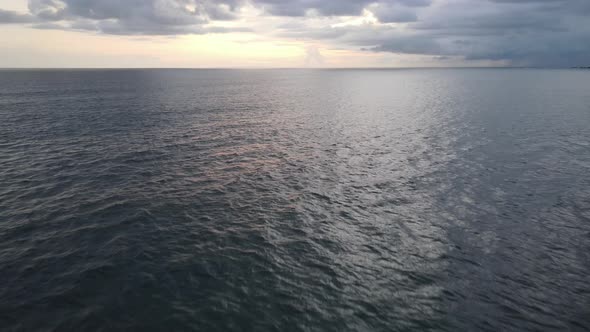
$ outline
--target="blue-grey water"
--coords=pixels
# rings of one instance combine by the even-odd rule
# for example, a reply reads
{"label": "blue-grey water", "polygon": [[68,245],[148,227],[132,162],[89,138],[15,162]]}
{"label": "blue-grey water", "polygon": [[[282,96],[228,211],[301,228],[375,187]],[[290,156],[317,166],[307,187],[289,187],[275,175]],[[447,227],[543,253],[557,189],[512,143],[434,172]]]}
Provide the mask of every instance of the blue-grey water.
{"label": "blue-grey water", "polygon": [[590,70],[490,69],[430,70],[142,70],[0,71],[0,331],[577,331],[590,331]]}

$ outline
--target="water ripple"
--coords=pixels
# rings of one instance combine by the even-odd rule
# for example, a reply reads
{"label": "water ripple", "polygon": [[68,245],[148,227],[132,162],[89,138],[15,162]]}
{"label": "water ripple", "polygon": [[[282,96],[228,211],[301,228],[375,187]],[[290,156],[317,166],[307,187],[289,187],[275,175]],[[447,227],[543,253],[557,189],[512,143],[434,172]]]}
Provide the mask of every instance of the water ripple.
{"label": "water ripple", "polygon": [[519,330],[590,330],[590,290],[587,276],[590,270],[590,156],[588,72],[561,70],[559,83],[551,79],[554,70],[513,70],[217,71],[136,70],[130,71],[0,71],[0,328],[7,331],[126,330],[394,331]]}

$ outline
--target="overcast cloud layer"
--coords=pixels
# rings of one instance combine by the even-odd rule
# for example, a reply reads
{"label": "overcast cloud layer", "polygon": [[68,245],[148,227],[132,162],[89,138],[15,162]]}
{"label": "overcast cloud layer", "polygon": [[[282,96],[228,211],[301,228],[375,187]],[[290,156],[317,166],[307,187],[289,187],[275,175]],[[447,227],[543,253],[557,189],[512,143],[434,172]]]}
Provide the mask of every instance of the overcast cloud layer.
{"label": "overcast cloud layer", "polygon": [[[131,0],[29,0],[27,14],[0,9],[0,23],[29,25],[41,29],[75,30],[122,35],[168,35],[236,32],[247,32],[313,41],[372,52],[430,55],[440,59],[455,57],[470,60],[504,60],[513,65],[538,66],[573,66],[590,65],[590,0],[328,0]],[[247,18],[254,11],[258,22],[274,22],[267,25],[251,23]]]}

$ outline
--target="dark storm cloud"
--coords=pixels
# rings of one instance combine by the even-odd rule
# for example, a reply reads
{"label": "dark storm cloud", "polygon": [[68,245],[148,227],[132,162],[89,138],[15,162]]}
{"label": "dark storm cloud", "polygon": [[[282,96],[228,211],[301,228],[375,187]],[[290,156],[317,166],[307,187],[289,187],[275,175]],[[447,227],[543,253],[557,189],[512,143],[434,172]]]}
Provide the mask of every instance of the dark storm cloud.
{"label": "dark storm cloud", "polygon": [[361,14],[364,9],[373,4],[396,4],[409,7],[416,7],[427,6],[431,4],[431,0],[341,0],[255,0],[254,3],[263,8],[271,14],[281,16],[305,16],[311,9],[320,15],[331,16],[352,16]]}
{"label": "dark storm cloud", "polygon": [[[487,3],[480,1],[481,7],[472,7],[466,10],[466,5],[474,2],[465,0],[454,5],[448,5],[437,9],[436,14],[411,25],[414,38],[428,41],[433,47],[427,50],[423,50],[422,54],[462,56],[469,60],[506,60],[516,65],[551,66],[566,66],[581,65],[590,62],[590,22],[587,16],[590,5],[590,0],[527,0],[523,1],[505,0],[494,0]],[[376,50],[386,50],[397,52],[396,44],[385,41],[380,45],[376,46]]]}
{"label": "dark storm cloud", "polygon": [[[0,12],[0,23],[15,23],[38,22],[35,26],[43,28],[50,27],[54,28],[92,30],[108,34],[137,35],[164,35],[202,33],[207,33],[211,30],[202,27],[211,20],[225,20],[234,19],[237,2],[231,0],[227,2],[219,1],[176,0],[30,0],[28,4],[29,14],[23,14],[7,11]],[[51,24],[60,21],[64,24]]]}
{"label": "dark storm cloud", "polygon": [[[247,27],[234,29],[209,27],[208,23],[215,21],[240,20],[244,6],[253,6],[261,11],[261,21],[270,16],[279,17],[285,22],[277,24],[275,18],[263,32],[258,27],[258,33],[314,41],[319,40],[342,47],[360,48],[369,51],[429,55],[435,58],[461,57],[468,60],[503,60],[516,65],[571,66],[590,64],[590,0],[221,0],[29,0],[29,13],[22,13],[0,10],[0,23],[13,24],[33,24],[38,28],[82,30],[121,35],[162,35],[219,33],[235,31],[250,31]],[[359,25],[333,26],[334,19],[347,16],[357,16],[370,12],[378,22]],[[325,22],[324,26],[318,26],[318,22]]]}
{"label": "dark storm cloud", "polygon": [[590,60],[590,21],[587,16],[590,5],[589,0],[532,0],[520,1],[498,0],[494,1],[478,0],[456,0],[452,1],[436,1],[430,6],[415,8],[404,7],[394,2],[382,3],[368,7],[381,22],[408,22],[404,27],[367,25],[334,28],[308,29],[304,27],[281,30],[280,35],[302,39],[315,39],[328,40],[345,45],[355,45],[362,49],[371,51],[439,56],[444,58],[457,57],[469,60],[491,60],[506,61],[514,65],[531,66],[567,66],[588,65]]}
{"label": "dark storm cloud", "polygon": [[380,12],[387,21],[410,21],[416,19],[412,12],[384,12],[388,5],[396,4],[399,8],[428,6],[432,0],[283,0],[227,0],[221,1],[209,0],[51,0],[29,0],[29,13],[25,15],[3,10],[0,15],[1,23],[24,23],[32,20],[47,21],[58,21],[97,20],[96,27],[108,27],[100,31],[106,33],[115,32],[134,34],[155,34],[188,33],[201,31],[199,26],[213,20],[231,20],[239,18],[239,9],[246,5],[253,5],[270,15],[281,16],[304,16],[311,12],[321,16],[353,16],[361,14],[365,8],[373,4],[382,4],[383,8]]}
{"label": "dark storm cloud", "polygon": [[417,14],[415,8],[408,8],[395,4],[380,3],[372,7],[371,11],[378,20],[383,23],[397,23],[414,22],[418,20]]}
{"label": "dark storm cloud", "polygon": [[0,9],[0,24],[2,23],[7,24],[26,23],[30,23],[35,21],[35,17],[31,15],[27,14],[21,14],[11,11],[4,10]]}

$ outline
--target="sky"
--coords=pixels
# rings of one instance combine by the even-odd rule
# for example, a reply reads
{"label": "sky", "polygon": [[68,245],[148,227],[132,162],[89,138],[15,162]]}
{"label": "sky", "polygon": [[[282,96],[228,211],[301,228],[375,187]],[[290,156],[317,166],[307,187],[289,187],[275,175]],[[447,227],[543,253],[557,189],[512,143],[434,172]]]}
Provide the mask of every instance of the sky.
{"label": "sky", "polygon": [[590,0],[220,0],[0,0],[0,67],[9,68],[123,68],[136,67],[185,68],[393,67],[524,66],[549,67],[590,66]]}

